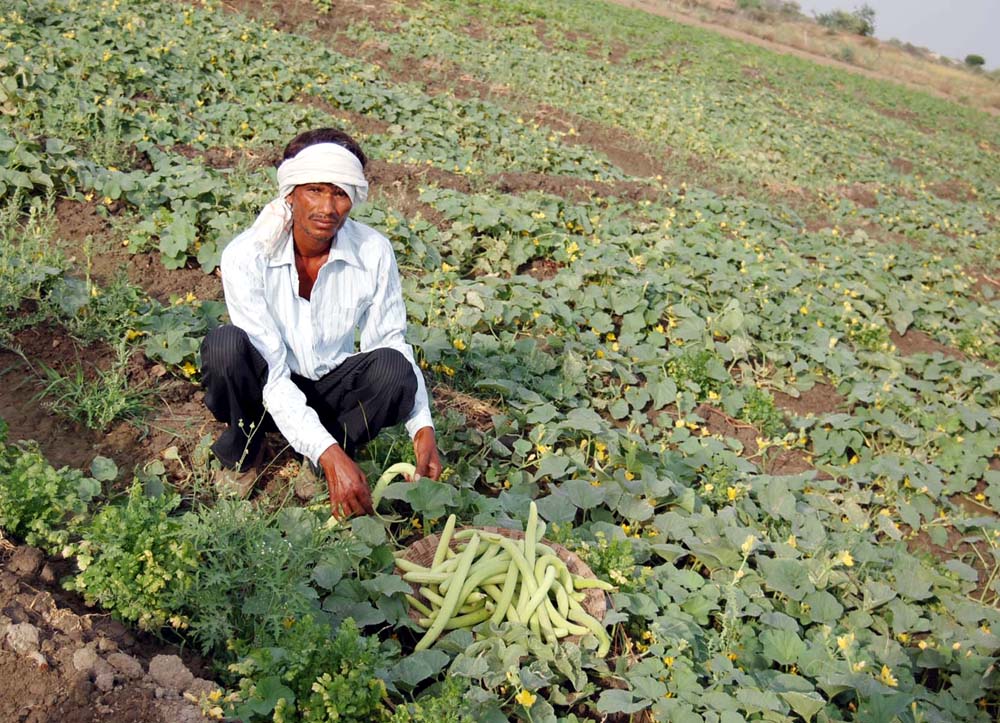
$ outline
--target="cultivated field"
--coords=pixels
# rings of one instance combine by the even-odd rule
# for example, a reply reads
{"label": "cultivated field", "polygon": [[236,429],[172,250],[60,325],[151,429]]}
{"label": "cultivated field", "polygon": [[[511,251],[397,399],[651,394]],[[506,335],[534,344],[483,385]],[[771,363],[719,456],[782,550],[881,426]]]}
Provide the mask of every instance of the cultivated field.
{"label": "cultivated field", "polygon": [[[0,707],[0,720],[192,720],[197,717],[284,721],[994,721],[1000,714],[1000,262],[1000,119],[923,93],[786,56],[621,6],[585,0],[203,2],[11,0],[0,13],[0,532],[0,667]],[[291,490],[299,460],[289,448],[277,453],[249,502],[217,497],[208,445],[221,429],[200,401],[198,344],[226,315],[216,268],[222,248],[274,195],[274,167],[284,143],[302,129],[332,125],[356,135],[371,158],[372,199],[351,213],[390,237],[400,265],[414,344],[434,399],[438,440],[448,467],[441,482],[392,483],[378,515],[330,524],[325,493],[303,502]],[[393,553],[457,517],[460,525],[522,528],[535,499],[549,539],[574,551],[617,590],[609,596],[610,655],[598,658],[594,635],[553,648],[516,624],[451,631],[428,650],[413,651],[423,632],[407,615],[408,585],[393,573]],[[402,429],[368,446],[361,464],[371,478],[413,453]]]}

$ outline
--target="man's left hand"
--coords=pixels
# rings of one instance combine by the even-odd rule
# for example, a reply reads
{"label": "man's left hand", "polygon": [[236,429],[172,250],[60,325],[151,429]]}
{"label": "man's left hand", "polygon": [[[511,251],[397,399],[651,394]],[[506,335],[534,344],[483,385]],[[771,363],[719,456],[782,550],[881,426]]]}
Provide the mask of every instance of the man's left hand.
{"label": "man's left hand", "polygon": [[434,480],[438,480],[442,471],[442,465],[440,460],[433,428],[428,426],[420,429],[413,438],[414,451],[416,460],[416,476],[421,477],[429,477]]}

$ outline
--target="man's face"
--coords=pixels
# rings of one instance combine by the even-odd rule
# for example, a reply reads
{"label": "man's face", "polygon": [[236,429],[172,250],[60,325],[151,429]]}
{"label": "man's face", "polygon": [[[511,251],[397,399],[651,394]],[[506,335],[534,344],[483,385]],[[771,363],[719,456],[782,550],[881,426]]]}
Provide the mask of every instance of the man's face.
{"label": "man's face", "polygon": [[330,243],[345,221],[352,206],[350,198],[344,190],[330,183],[313,183],[296,186],[287,199],[292,209],[293,233],[295,240],[325,244]]}

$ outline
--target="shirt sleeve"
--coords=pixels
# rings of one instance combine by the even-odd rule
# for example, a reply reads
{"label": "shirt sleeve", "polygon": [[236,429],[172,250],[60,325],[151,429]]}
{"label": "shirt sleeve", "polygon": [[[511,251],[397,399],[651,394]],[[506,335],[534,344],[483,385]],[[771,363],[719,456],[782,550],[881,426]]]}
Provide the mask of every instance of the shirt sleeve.
{"label": "shirt sleeve", "polygon": [[266,303],[264,277],[265,261],[249,243],[236,239],[222,253],[221,265],[223,286],[228,313],[233,324],[247,333],[252,344],[268,364],[268,377],[263,390],[263,403],[279,430],[293,448],[316,464],[321,454],[336,440],[323,425],[314,409],[308,406],[306,397],[291,378],[291,372],[287,364],[285,343]]}
{"label": "shirt sleeve", "polygon": [[428,394],[422,372],[415,361],[412,346],[405,342],[406,314],[398,268],[392,248],[388,240],[381,236],[381,241],[384,247],[379,259],[372,302],[360,324],[360,351],[365,352],[378,348],[398,349],[411,364],[417,381],[413,410],[405,422],[406,429],[411,438],[423,427],[433,427]]}

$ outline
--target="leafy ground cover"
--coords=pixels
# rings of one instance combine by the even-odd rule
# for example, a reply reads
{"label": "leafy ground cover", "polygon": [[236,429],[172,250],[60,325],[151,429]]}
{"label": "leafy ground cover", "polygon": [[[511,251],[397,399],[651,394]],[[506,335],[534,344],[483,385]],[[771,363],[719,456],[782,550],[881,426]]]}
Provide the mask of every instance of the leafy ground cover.
{"label": "leafy ground cover", "polygon": [[[153,275],[187,280],[214,268],[220,247],[268,197],[276,146],[304,126],[335,123],[356,131],[387,177],[397,178],[357,215],[390,236],[402,265],[413,342],[430,379],[447,385],[437,431],[450,468],[445,483],[392,484],[388,516],[328,526],[322,498],[299,508],[274,483],[255,504],[214,499],[200,434],[163,445],[137,475],[53,469],[18,444],[3,447],[0,527],[78,564],[69,586],[129,622],[184,640],[212,656],[228,693],[202,701],[210,714],[279,720],[461,719],[782,720],[990,720],[996,717],[1000,475],[1000,308],[995,287],[997,120],[928,97],[807,65],[628,11],[589,3],[401,3],[377,14],[358,9],[335,47],[206,5],[21,1],[5,11],[0,40],[8,46],[0,123],[0,301],[5,313],[0,340],[33,361],[27,337],[40,323],[120,361],[100,368],[55,366],[42,402],[93,427],[145,424],[129,359],[161,367],[155,392],[170,378],[194,393],[198,340],[224,312],[217,299],[190,292],[163,299]],[[609,659],[596,659],[592,638],[554,651],[508,625],[483,638],[457,631],[419,654],[390,553],[456,514],[464,524],[521,527],[533,498],[555,536],[619,586],[607,621],[616,641]],[[636,173],[578,138],[577,119],[661,162],[666,173]],[[59,237],[59,208],[107,216],[113,229],[78,252]],[[472,82],[445,73],[431,88],[400,70],[415,57],[460,69]],[[405,452],[406,441],[390,435],[368,450],[364,464],[372,473]],[[90,273],[108,258],[164,265],[138,277]],[[702,162],[723,185],[672,180]],[[858,98],[913,111],[890,121]],[[328,28],[310,5],[295,5],[317,34]],[[544,108],[561,118],[559,130],[535,119]],[[370,48],[389,48],[389,57],[372,63]],[[519,173],[518,193],[498,191]]]}

